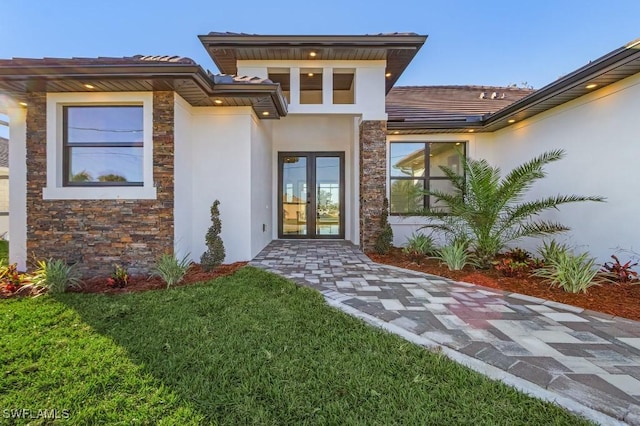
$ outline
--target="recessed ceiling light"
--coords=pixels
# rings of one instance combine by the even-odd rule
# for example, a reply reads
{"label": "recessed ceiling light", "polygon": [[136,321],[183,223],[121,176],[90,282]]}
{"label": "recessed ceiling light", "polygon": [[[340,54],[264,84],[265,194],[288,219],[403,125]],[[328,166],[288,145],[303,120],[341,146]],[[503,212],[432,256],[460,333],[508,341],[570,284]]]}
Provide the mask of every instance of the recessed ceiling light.
{"label": "recessed ceiling light", "polygon": [[310,52],[309,55],[311,57],[316,57],[317,55],[317,53],[315,52]]}
{"label": "recessed ceiling light", "polygon": [[509,118],[508,123],[515,123],[516,120],[514,119],[510,119]]}
{"label": "recessed ceiling light", "polygon": [[19,102],[19,105],[26,107],[28,104],[25,102]]}
{"label": "recessed ceiling light", "polygon": [[397,134],[396,135],[400,133],[399,131],[394,131],[393,134]]}
{"label": "recessed ceiling light", "polygon": [[468,132],[470,133],[472,133],[476,130],[472,129],[469,129]]}
{"label": "recessed ceiling light", "polygon": [[271,114],[267,111],[263,111],[262,114],[264,116],[268,116]]}
{"label": "recessed ceiling light", "polygon": [[391,77],[392,74],[389,72],[388,71],[385,75],[386,78]]}
{"label": "recessed ceiling light", "polygon": [[84,87],[88,89],[93,89],[96,87],[90,84],[84,84]]}
{"label": "recessed ceiling light", "polygon": [[314,73],[308,73],[308,75],[307,73],[308,77],[313,77],[314,75]]}
{"label": "recessed ceiling light", "polygon": [[598,85],[594,83],[590,83],[592,84],[588,84],[588,85],[584,87],[587,89],[592,89],[598,86]]}
{"label": "recessed ceiling light", "polygon": [[215,104],[220,105],[224,102],[223,101],[219,99],[215,99],[214,102]]}

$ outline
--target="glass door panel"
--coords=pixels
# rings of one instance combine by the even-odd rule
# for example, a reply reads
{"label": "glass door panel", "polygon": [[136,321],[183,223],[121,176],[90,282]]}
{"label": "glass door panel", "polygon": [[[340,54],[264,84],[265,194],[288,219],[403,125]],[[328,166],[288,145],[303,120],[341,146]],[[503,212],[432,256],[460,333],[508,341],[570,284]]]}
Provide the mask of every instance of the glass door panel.
{"label": "glass door panel", "polygon": [[316,235],[337,236],[342,235],[341,228],[341,161],[340,157],[325,157],[317,156],[315,159],[315,198],[316,222],[315,231]]}
{"label": "glass door panel", "polygon": [[308,234],[307,218],[308,216],[308,185],[307,187],[308,174],[307,157],[303,156],[284,156],[282,159],[282,207],[282,234],[286,236],[299,236]]}
{"label": "glass door panel", "polygon": [[344,153],[338,152],[280,152],[279,157],[279,199],[278,234],[280,238],[344,238]]}

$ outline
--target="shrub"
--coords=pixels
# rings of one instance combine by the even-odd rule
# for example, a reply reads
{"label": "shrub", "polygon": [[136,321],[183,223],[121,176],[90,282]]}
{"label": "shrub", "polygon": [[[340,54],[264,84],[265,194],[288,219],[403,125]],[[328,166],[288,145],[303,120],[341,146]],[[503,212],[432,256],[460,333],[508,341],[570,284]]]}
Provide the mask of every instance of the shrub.
{"label": "shrub", "polygon": [[17,269],[17,264],[15,263],[7,265],[4,260],[0,266],[0,285],[4,285],[7,290],[11,292],[15,292],[19,290],[22,286],[30,282],[29,278],[26,274],[21,274]]}
{"label": "shrub", "polygon": [[504,257],[509,258],[516,262],[527,262],[531,260],[531,254],[527,251],[523,249],[517,247],[512,249],[511,249],[504,253]]}
{"label": "shrub", "polygon": [[387,254],[390,250],[392,246],[393,240],[393,232],[391,226],[388,222],[389,203],[387,198],[384,198],[382,210],[380,220],[380,226],[381,232],[376,238],[374,246],[376,253],[381,254]]}
{"label": "shrub", "polygon": [[468,237],[480,267],[489,267],[496,256],[507,244],[524,237],[539,237],[569,230],[569,228],[561,224],[537,219],[540,213],[557,207],[562,204],[585,201],[603,201],[604,197],[594,196],[559,195],[528,201],[522,201],[535,182],[545,177],[544,167],[550,163],[560,160],[564,155],[564,150],[555,150],[543,154],[517,167],[502,178],[499,167],[493,167],[485,160],[468,159],[461,155],[464,176],[450,167],[439,166],[453,186],[453,191],[426,190],[426,195],[433,197],[441,204],[425,212],[426,216],[434,218],[434,222],[426,226],[445,234],[448,240]]}
{"label": "shrub", "polygon": [[185,257],[180,260],[173,255],[167,254],[163,254],[158,259],[152,269],[152,275],[161,278],[166,283],[168,288],[181,282],[183,279],[192,262],[188,259],[189,254],[185,255]]}
{"label": "shrub", "polygon": [[532,269],[532,266],[530,262],[526,261],[517,261],[512,258],[508,257],[504,257],[500,259],[492,262],[494,269],[503,275],[509,277],[523,277],[528,276]]}
{"label": "shrub", "polygon": [[33,276],[33,284],[42,287],[47,288],[49,292],[56,293],[64,293],[68,288],[80,286],[80,277],[79,273],[74,265],[68,265],[63,260],[57,259],[50,259],[37,262],[37,268]]}
{"label": "shrub", "polygon": [[129,280],[129,275],[127,269],[117,264],[114,264],[114,268],[110,278],[107,279],[107,286],[114,288],[124,288],[128,284]]}
{"label": "shrub", "polygon": [[225,250],[223,242],[220,236],[221,230],[221,224],[219,208],[220,200],[215,200],[212,205],[210,211],[212,224],[205,236],[206,244],[208,249],[203,254],[201,257],[201,265],[205,271],[209,271],[220,265],[224,261],[225,255]]}
{"label": "shrub", "polygon": [[561,254],[569,252],[571,250],[570,247],[565,244],[561,244],[552,239],[550,242],[544,241],[542,247],[538,248],[538,253],[541,257],[544,263],[547,264],[557,259]]}
{"label": "shrub", "polygon": [[605,262],[602,267],[601,272],[605,272],[614,280],[618,282],[624,283],[639,279],[637,271],[633,271],[633,267],[638,265],[638,262],[632,263],[629,261],[624,264],[621,264],[617,256],[611,254],[611,258],[615,261],[613,262]]}
{"label": "shrub", "polygon": [[492,262],[493,268],[504,276],[511,277],[524,277],[530,274],[532,270],[543,266],[543,263],[538,259],[534,259],[528,251],[518,248],[514,248],[504,253],[502,257]]}
{"label": "shrub", "polygon": [[411,237],[408,240],[407,245],[403,248],[403,252],[411,258],[416,261],[420,261],[422,257],[432,255],[436,253],[436,249],[433,237],[430,235],[426,235],[422,233],[413,233]]}
{"label": "shrub", "polygon": [[438,253],[435,257],[445,263],[450,271],[460,270],[472,261],[468,249],[468,245],[465,241],[458,240],[439,249]]}
{"label": "shrub", "polygon": [[553,286],[557,286],[570,293],[577,293],[581,292],[586,293],[589,287],[601,284],[605,277],[598,277],[599,271],[596,265],[594,258],[589,257],[588,253],[583,253],[578,255],[571,253],[568,249],[556,251],[553,256],[548,259],[548,263],[544,267],[534,271],[533,275],[541,277],[545,279]]}

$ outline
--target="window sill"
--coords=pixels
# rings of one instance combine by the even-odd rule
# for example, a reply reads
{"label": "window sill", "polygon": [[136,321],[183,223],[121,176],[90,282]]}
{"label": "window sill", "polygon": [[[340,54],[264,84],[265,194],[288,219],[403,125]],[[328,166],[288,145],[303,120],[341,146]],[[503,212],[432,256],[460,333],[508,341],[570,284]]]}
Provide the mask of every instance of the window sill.
{"label": "window sill", "polygon": [[388,222],[392,225],[424,225],[433,222],[429,218],[422,216],[395,215],[390,215],[388,218]]}
{"label": "window sill", "polygon": [[151,199],[157,199],[157,192],[155,187],[126,187],[47,187],[43,188],[43,200],[115,200],[119,199],[128,200]]}

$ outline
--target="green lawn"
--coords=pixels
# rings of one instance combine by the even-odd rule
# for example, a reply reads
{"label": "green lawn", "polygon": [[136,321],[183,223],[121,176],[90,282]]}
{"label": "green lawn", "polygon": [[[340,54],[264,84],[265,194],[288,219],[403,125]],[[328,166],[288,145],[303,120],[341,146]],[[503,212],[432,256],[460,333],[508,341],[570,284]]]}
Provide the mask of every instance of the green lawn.
{"label": "green lawn", "polygon": [[318,293],[262,271],[246,267],[233,276],[200,285],[118,296],[69,294],[0,302],[0,420],[12,409],[29,409],[32,417],[40,410],[69,410],[65,424],[246,424],[269,425],[300,424],[572,424],[587,424],[557,407],[528,397],[504,385],[489,380],[446,359],[326,306]]}

